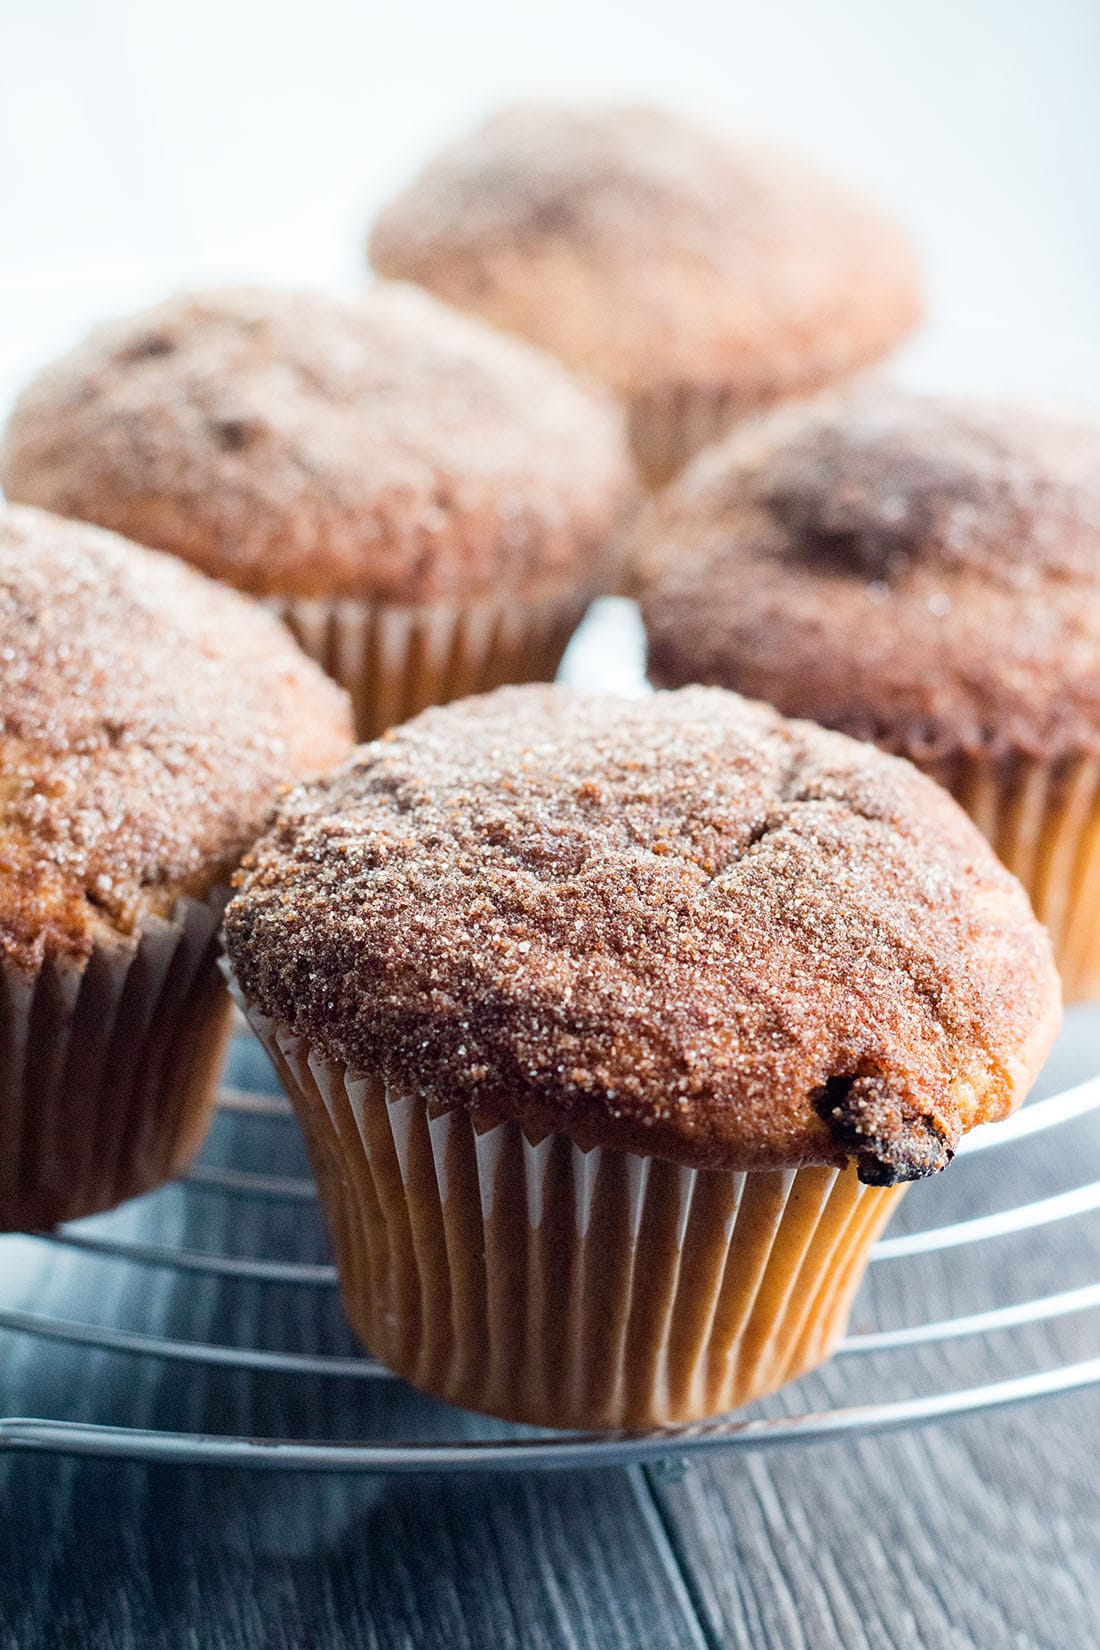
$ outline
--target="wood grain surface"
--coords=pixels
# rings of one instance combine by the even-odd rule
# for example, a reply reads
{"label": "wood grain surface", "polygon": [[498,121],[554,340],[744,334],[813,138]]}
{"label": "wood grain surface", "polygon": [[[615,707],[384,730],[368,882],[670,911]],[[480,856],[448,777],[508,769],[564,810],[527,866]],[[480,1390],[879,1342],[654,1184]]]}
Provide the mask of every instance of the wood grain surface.
{"label": "wood grain surface", "polygon": [[[888,1437],[694,1461],[681,1476],[651,1469],[417,1479],[262,1474],[16,1457],[0,1461],[0,1650],[93,1650],[413,1647],[661,1650],[672,1646],[803,1650],[1092,1650],[1100,1643],[1100,1393],[1095,1391]],[[487,1423],[446,1410],[396,1385],[200,1369],[0,1335],[0,1412],[274,1435],[416,1437],[485,1433]],[[0,1241],[0,1300],[62,1315],[190,1338],[353,1352],[333,1291],[164,1274],[11,1239]],[[1100,1216],[1087,1216],[1014,1237],[874,1267],[856,1309],[857,1327],[943,1317],[1095,1280],[1100,1273]],[[970,1384],[1100,1352],[1097,1312],[917,1352],[845,1358],[769,1402],[761,1412],[782,1413]],[[1100,1121],[1095,1118],[962,1161],[946,1176],[909,1194],[894,1231],[977,1214],[1100,1177]],[[214,1250],[323,1259],[326,1243],[313,1205],[175,1186],[111,1218],[109,1225]],[[292,1121],[222,1117],[204,1160],[295,1173],[304,1168]],[[1100,1017],[1079,1013],[1045,1085],[1060,1086],[1094,1069]],[[235,1079],[264,1083],[255,1053],[239,1047]]]}

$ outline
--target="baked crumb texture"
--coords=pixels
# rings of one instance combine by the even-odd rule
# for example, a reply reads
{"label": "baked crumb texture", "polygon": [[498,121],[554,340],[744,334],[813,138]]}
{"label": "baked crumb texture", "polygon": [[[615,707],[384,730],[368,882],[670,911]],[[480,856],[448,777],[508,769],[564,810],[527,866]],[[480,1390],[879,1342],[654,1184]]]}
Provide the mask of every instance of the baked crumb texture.
{"label": "baked crumb texture", "polygon": [[224,581],[263,596],[373,599],[406,603],[597,590],[609,579],[609,542],[636,488],[620,411],[598,390],[579,386],[558,362],[409,288],[382,282],[357,301],[312,293],[235,289],[183,296],[103,328],[36,378],[19,399],[6,434],[0,473],[8,497],[100,524],[177,555]]}
{"label": "baked crumb texture", "polygon": [[168,558],[87,525],[61,520],[34,508],[0,509],[0,958],[32,973],[47,959],[85,961],[99,939],[132,936],[143,916],[169,916],[181,896],[204,900],[229,873],[264,825],[281,788],[344,757],[352,739],[346,697],[302,655],[278,621],[258,606]]}
{"label": "baked crumb texture", "polygon": [[863,1180],[886,1185],[941,1169],[968,1127],[1004,1116],[1024,1095],[1057,1029],[1060,1000],[1048,942],[1021,890],[950,797],[904,762],[717,689],[693,688],[639,702],[576,695],[563,688],[513,688],[428,713],[361,750],[333,774],[293,791],[250,856],[226,917],[227,948],[246,999],[328,1060],[491,1120],[516,1118],[528,1129],[706,1168],[765,1169],[857,1161]]}
{"label": "baked crumb texture", "polygon": [[442,151],[381,213],[369,237],[370,260],[382,274],[418,282],[439,297],[538,344],[628,398],[673,397],[680,388],[715,389],[749,409],[844,376],[884,353],[917,319],[921,303],[914,256],[908,241],[877,206],[818,172],[811,162],[773,146],[718,135],[695,123],[654,109],[628,105],[531,103],[506,109]]}
{"label": "baked crumb texture", "polygon": [[1038,757],[1052,772],[1058,763],[1100,753],[1100,421],[1086,413],[868,388],[859,394],[773,414],[750,424],[698,459],[648,512],[638,531],[638,582],[649,643],[649,673],[664,687],[699,681],[731,687],[931,766],[971,757],[1007,764]]}

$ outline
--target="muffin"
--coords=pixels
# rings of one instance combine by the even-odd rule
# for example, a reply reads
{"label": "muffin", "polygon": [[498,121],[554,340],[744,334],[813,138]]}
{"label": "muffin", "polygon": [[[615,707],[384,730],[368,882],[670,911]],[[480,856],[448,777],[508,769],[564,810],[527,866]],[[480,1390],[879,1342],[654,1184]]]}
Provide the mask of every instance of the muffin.
{"label": "muffin", "polygon": [[870,1247],[907,1181],[942,1169],[965,1129],[1007,1114],[1027,1090],[1057,1028],[1060,1000],[1048,942],[1019,887],[952,799],[905,762],[719,690],[699,688],[633,701],[528,686],[428,712],[283,799],[226,912],[226,949],[250,1020],[279,1068],[307,1135],[352,1323],[374,1354],[418,1387],[451,1402],[514,1420],[560,1427],[634,1427],[691,1420],[745,1403],[819,1362],[840,1335]]}
{"label": "muffin", "polygon": [[733,688],[910,758],[953,792],[1024,884],[1053,939],[1067,1000],[1100,996],[1100,419],[1065,410],[876,390],[827,406],[776,413],[699,460],[652,512],[641,531],[641,589],[652,680],[666,687],[697,680]]}
{"label": "muffin", "polygon": [[416,281],[460,309],[472,311],[560,356],[569,366],[608,385],[627,405],[635,454],[647,481],[658,486],[743,413],[844,378],[883,355],[913,326],[921,311],[915,260],[907,239],[879,209],[799,156],[759,142],[723,135],[662,111],[629,105],[535,103],[506,109],[442,152],[382,211],[369,237],[370,259],[383,275]]}
{"label": "muffin", "polygon": [[313,657],[351,693],[360,736],[368,737],[426,705],[511,680],[550,679],[591,597],[611,580],[611,539],[635,484],[619,411],[599,393],[578,386],[558,363],[409,289],[380,286],[357,302],[299,292],[232,290],[179,298],[102,330],[34,381],[17,403],[0,460],[0,478],[9,497],[86,519],[182,557],[205,572],[272,603]]}
{"label": "muffin", "polygon": [[175,562],[99,530],[24,507],[0,512],[0,1025],[0,1230],[36,1230],[111,1207],[168,1179],[189,1161],[208,1126],[229,1004],[216,964],[219,926],[233,868],[265,824],[279,788],[343,757],[351,744],[350,716],[344,695],[305,658],[272,615]]}

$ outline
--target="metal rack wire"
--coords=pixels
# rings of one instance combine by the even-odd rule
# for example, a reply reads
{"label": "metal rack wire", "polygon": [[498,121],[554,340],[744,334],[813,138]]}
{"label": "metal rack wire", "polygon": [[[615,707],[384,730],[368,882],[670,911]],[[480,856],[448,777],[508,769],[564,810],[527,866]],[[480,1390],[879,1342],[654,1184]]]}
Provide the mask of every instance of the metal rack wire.
{"label": "metal rack wire", "polygon": [[[757,1419],[729,1418],[636,1434],[536,1434],[512,1427],[492,1436],[342,1442],[321,1438],[255,1437],[21,1417],[0,1418],[0,1450],[228,1466],[372,1472],[506,1470],[604,1465],[692,1455],[700,1451],[749,1449],[881,1432],[1100,1384],[1099,1356],[1047,1369],[921,1395]],[[401,1385],[371,1358],[315,1348],[286,1352],[252,1344],[178,1339],[121,1326],[101,1325],[23,1307],[0,1306],[0,1332],[138,1359],[263,1376],[326,1378]],[[208,1252],[92,1223],[38,1236],[33,1242],[100,1258],[118,1268],[148,1268],[225,1283],[232,1279],[320,1292],[335,1288],[335,1269],[326,1261]],[[838,1349],[842,1359],[942,1345],[968,1336],[989,1336],[1073,1314],[1100,1312],[1099,1281],[1011,1304],[939,1320],[854,1332]],[[873,1253],[876,1268],[1061,1223],[1100,1210],[1100,1179],[996,1211],[889,1237]],[[1100,1111],[1099,1077],[1031,1104],[1006,1123],[964,1140],[961,1156],[1009,1150],[1028,1138]],[[314,1199],[308,1178],[200,1162],[184,1180],[213,1196],[306,1206]],[[251,1120],[290,1117],[286,1102],[275,1093],[254,1093],[227,1087],[221,1093],[221,1111],[243,1127]]]}

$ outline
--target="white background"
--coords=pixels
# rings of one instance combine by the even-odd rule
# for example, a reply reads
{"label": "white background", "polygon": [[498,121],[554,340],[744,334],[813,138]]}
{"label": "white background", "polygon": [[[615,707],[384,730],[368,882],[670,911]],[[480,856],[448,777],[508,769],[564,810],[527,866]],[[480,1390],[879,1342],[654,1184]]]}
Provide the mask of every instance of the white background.
{"label": "white background", "polygon": [[790,138],[875,187],[909,225],[923,247],[934,307],[1100,341],[1100,7],[1096,0],[834,0],[759,0],[747,5],[710,0],[540,0],[393,0],[389,6],[340,0],[0,0],[0,392],[88,320],[201,274],[248,274],[322,281],[354,279],[367,212],[435,143],[499,101],[529,92],[620,94],[656,98]]}

